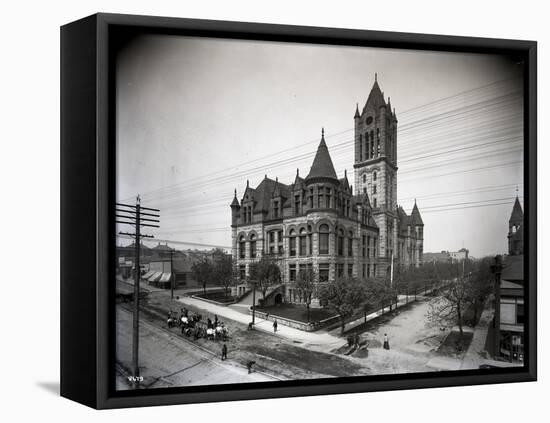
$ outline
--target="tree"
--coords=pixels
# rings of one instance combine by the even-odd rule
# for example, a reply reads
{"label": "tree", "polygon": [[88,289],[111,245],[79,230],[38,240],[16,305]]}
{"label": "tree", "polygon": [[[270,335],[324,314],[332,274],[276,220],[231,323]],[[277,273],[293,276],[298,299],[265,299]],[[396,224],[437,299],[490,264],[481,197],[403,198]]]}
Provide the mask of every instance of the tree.
{"label": "tree", "polygon": [[473,312],[472,320],[471,322],[472,326],[476,325],[478,321],[479,315],[487,298],[493,291],[493,275],[491,271],[491,265],[495,258],[484,258],[474,263],[474,269],[470,278],[469,279],[469,286]]}
{"label": "tree", "polygon": [[453,281],[448,288],[443,291],[440,296],[431,301],[428,312],[428,318],[432,323],[439,324],[456,324],[459,328],[461,342],[463,338],[464,314],[471,302],[471,286],[469,281],[464,276]]}
{"label": "tree", "polygon": [[192,271],[195,278],[198,282],[202,285],[204,294],[206,294],[206,285],[213,280],[214,272],[213,265],[207,257],[203,257],[202,259],[192,264]]}
{"label": "tree", "polygon": [[315,287],[316,275],[312,268],[308,268],[304,270],[299,270],[296,280],[296,287],[299,291],[306,305],[307,313],[307,318],[308,324],[310,317],[310,306],[314,289]]}
{"label": "tree", "polygon": [[377,277],[369,280],[366,287],[366,297],[370,303],[374,306],[382,306],[382,312],[388,303],[391,311],[393,301],[397,298],[397,288],[390,286],[389,281],[383,278]]}
{"label": "tree", "polygon": [[229,287],[233,284],[234,276],[234,270],[233,261],[231,256],[224,253],[224,254],[219,256],[214,265],[213,271],[214,275],[214,279],[218,281],[223,285],[226,298],[227,296]]}
{"label": "tree", "polygon": [[274,260],[266,256],[262,256],[259,261],[251,265],[250,272],[250,279],[256,282],[258,287],[261,291],[264,304],[267,290],[271,287],[280,283],[281,279],[281,275],[280,268]]}
{"label": "tree", "polygon": [[334,311],[339,314],[341,325],[341,333],[343,334],[345,326],[345,320],[354,313],[355,309],[361,305],[365,301],[366,295],[364,284],[353,278],[339,278],[333,282],[323,286],[320,291],[319,298],[321,303],[325,307]]}

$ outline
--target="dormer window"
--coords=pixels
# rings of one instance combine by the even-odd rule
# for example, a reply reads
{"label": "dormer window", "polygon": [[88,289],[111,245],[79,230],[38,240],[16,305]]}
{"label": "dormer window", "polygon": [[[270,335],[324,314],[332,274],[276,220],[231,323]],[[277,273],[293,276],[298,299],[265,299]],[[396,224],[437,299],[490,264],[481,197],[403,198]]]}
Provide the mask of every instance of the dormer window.
{"label": "dormer window", "polygon": [[279,201],[275,200],[274,202],[273,200],[273,218],[278,218],[279,216]]}

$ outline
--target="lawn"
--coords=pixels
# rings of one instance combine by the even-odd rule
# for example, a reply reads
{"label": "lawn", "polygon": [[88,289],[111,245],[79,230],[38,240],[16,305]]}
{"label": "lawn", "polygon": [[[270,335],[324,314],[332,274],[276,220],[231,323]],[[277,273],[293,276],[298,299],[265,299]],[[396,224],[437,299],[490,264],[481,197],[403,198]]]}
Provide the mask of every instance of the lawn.
{"label": "lawn", "polygon": [[[305,305],[289,304],[281,304],[267,307],[256,307],[258,311],[269,313],[271,315],[306,323],[308,322],[307,315],[307,310]],[[335,312],[329,310],[316,308],[310,308],[309,322],[316,322],[335,316]]]}
{"label": "lawn", "polygon": [[214,301],[225,304],[234,302],[234,298],[228,291],[227,296],[225,291],[206,291],[208,292],[204,293],[203,292],[195,294],[196,297],[198,297]]}

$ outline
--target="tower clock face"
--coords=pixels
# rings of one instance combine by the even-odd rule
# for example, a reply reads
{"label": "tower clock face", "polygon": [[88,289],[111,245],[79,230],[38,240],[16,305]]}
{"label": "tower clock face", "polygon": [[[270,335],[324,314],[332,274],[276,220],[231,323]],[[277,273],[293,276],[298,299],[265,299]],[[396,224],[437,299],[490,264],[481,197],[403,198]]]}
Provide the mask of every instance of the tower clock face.
{"label": "tower clock face", "polygon": [[368,116],[366,120],[366,125],[370,125],[372,123],[373,119],[373,117],[372,116]]}

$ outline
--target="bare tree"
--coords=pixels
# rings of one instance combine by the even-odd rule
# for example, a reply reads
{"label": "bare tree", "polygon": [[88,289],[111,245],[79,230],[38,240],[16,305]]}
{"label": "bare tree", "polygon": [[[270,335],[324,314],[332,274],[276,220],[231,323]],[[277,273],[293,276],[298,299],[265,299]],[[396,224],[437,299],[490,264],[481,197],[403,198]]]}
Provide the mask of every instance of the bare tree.
{"label": "bare tree", "polygon": [[266,256],[262,256],[259,261],[251,265],[250,272],[250,278],[257,283],[262,295],[264,306],[267,292],[269,288],[278,284],[281,282],[281,275],[280,268],[274,260]]}
{"label": "bare tree", "polygon": [[192,271],[196,280],[202,285],[203,289],[203,293],[206,294],[206,288],[207,284],[211,283],[213,279],[214,273],[214,268],[212,263],[207,257],[203,257],[200,261],[193,263],[192,267]]}
{"label": "bare tree", "polygon": [[312,268],[307,268],[307,269],[299,271],[296,280],[296,287],[299,291],[306,305],[307,313],[307,320],[309,323],[310,317],[310,307],[312,296],[315,287],[316,279],[316,275]]}
{"label": "bare tree", "polygon": [[233,261],[231,256],[224,253],[216,260],[214,265],[213,272],[213,276],[215,280],[222,284],[224,288],[225,296],[227,297],[229,288],[233,282],[233,274],[234,270]]}
{"label": "bare tree", "polygon": [[357,307],[358,307],[365,301],[365,288],[364,284],[353,278],[340,278],[322,287],[319,296],[320,301],[323,306],[334,311],[339,314],[341,325],[341,332],[343,335],[344,331],[346,318],[352,315]]}
{"label": "bare tree", "polygon": [[435,324],[449,324],[458,326],[460,334],[460,340],[463,340],[464,315],[471,302],[471,285],[467,278],[461,277],[453,281],[450,286],[443,291],[440,296],[432,300],[430,304],[427,316],[430,321]]}

